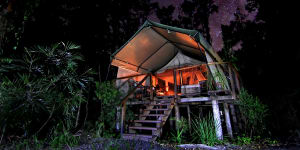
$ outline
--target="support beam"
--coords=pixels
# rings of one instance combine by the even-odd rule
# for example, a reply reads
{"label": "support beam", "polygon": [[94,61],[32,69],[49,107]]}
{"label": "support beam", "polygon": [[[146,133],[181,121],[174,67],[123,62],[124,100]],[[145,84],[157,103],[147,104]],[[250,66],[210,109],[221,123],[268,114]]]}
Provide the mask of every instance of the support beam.
{"label": "support beam", "polygon": [[153,84],[152,75],[148,76],[150,77],[150,101],[153,101],[154,99],[154,95]]}
{"label": "support beam", "polygon": [[120,125],[121,123],[121,128],[120,133],[121,131],[121,138],[123,136],[124,130],[124,123],[126,112],[126,104],[122,106],[122,112],[121,117],[121,121]]}
{"label": "support beam", "polygon": [[120,127],[121,117],[121,107],[119,106],[116,107],[117,112],[116,121],[116,127],[117,131],[120,131]]}
{"label": "support beam", "polygon": [[233,123],[234,131],[236,133],[240,132],[239,131],[237,119],[235,109],[234,104],[229,104],[230,109],[231,111],[230,110],[231,114]]}
{"label": "support beam", "polygon": [[234,74],[233,73],[235,80],[235,81],[237,88],[238,92],[240,92],[241,88],[240,83],[241,79],[240,81],[240,77],[237,70],[230,64],[230,65],[232,69]]}
{"label": "support beam", "polygon": [[213,113],[215,125],[216,135],[219,140],[223,140],[223,134],[221,122],[219,108],[218,101],[216,100],[212,100],[212,103]]}
{"label": "support beam", "polygon": [[171,111],[169,118],[170,128],[173,129],[174,129],[174,122],[173,117],[173,113]]}
{"label": "support beam", "polygon": [[[202,107],[203,105],[199,107],[199,117],[202,118],[203,118],[203,108]],[[210,106],[212,105],[207,105]]]}
{"label": "support beam", "polygon": [[228,65],[229,76],[230,78],[231,91],[233,99],[236,99],[236,91],[233,78],[234,78],[232,72],[232,70],[231,65]]}
{"label": "support beam", "polygon": [[228,134],[229,137],[232,138],[233,138],[233,136],[231,124],[229,111],[228,104],[227,103],[223,103],[224,107],[225,118],[226,126]]}
{"label": "support beam", "polygon": [[191,135],[191,118],[190,114],[191,110],[190,112],[190,106],[188,104],[187,107],[188,119],[189,131]]}
{"label": "support beam", "polygon": [[176,70],[175,68],[173,72],[174,82],[174,95],[175,109],[176,126],[177,129],[178,127],[178,122],[180,119],[180,114],[178,105],[177,100],[178,97],[177,92],[177,81],[176,74]]}

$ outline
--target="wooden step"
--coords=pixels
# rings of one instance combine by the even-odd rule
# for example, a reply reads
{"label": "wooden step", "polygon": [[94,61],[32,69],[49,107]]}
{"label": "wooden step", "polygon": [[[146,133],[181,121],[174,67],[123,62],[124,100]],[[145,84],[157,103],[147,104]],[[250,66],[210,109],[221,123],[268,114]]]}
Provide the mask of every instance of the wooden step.
{"label": "wooden step", "polygon": [[140,115],[143,117],[154,116],[158,117],[162,116],[166,116],[166,114],[149,114],[145,115]]}
{"label": "wooden step", "polygon": [[160,123],[163,121],[157,120],[134,120],[134,122],[143,123]]}
{"label": "wooden step", "polygon": [[171,109],[163,108],[161,109],[143,109],[146,111],[167,111]]}
{"label": "wooden step", "polygon": [[151,135],[135,134],[123,134],[122,137],[123,139],[127,139],[134,140],[132,139],[138,140],[151,141],[153,138],[153,136]]}
{"label": "wooden step", "polygon": [[150,127],[136,126],[133,126],[129,127],[129,129],[133,129],[144,130],[158,130],[158,129],[154,127]]}

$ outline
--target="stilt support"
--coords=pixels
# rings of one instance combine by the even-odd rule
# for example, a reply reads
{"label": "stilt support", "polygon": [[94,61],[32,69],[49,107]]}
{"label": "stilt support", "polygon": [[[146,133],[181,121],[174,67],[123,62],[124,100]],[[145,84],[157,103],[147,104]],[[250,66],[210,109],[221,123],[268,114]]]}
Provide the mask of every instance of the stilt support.
{"label": "stilt support", "polygon": [[233,125],[234,133],[238,133],[239,131],[237,119],[235,109],[234,104],[229,104],[231,114],[232,118]]}
{"label": "stilt support", "polygon": [[229,111],[228,104],[227,103],[223,103],[224,107],[225,118],[226,126],[228,134],[229,137],[232,138],[233,138],[233,136],[231,124]]}
{"label": "stilt support", "polygon": [[221,122],[219,108],[218,101],[216,100],[212,100],[213,113],[215,125],[216,135],[219,140],[223,140],[223,134]]}

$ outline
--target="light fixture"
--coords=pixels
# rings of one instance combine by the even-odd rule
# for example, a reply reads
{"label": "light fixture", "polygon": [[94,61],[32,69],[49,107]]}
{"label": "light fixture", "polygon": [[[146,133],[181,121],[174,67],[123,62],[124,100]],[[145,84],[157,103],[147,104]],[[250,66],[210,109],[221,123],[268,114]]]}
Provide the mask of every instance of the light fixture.
{"label": "light fixture", "polygon": [[170,35],[171,31],[167,29],[167,31]]}

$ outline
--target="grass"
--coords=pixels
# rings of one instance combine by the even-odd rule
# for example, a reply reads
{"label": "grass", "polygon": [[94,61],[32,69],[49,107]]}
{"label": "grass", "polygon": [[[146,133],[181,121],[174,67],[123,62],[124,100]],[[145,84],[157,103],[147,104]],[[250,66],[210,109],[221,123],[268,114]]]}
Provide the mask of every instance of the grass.
{"label": "grass", "polygon": [[220,143],[222,141],[218,140],[218,139],[216,135],[215,126],[213,118],[211,114],[208,115],[208,116],[204,118],[196,117],[192,120],[192,130],[193,130],[192,134],[193,138],[192,141],[198,143],[207,144],[205,145],[213,146]]}

